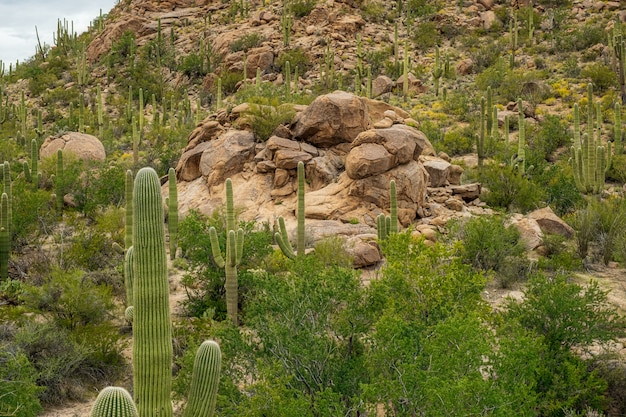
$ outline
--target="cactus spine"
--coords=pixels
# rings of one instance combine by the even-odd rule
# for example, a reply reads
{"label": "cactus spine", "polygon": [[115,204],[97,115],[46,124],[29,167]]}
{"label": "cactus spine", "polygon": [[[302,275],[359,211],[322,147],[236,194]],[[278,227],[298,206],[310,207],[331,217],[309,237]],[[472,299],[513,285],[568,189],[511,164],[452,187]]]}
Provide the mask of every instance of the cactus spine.
{"label": "cactus spine", "polygon": [[105,387],[99,394],[94,404],[89,417],[138,417],[138,413],[134,403],[130,395],[125,389],[118,387]]}
{"label": "cactus spine", "polygon": [[283,217],[279,217],[279,226],[280,232],[275,232],[275,239],[284,255],[291,259],[294,259],[298,256],[303,256],[305,252],[305,182],[304,163],[300,160],[297,167],[298,188],[297,195],[297,236],[296,253],[292,248],[289,241]]}
{"label": "cactus spine", "polygon": [[382,213],[377,216],[377,224],[378,240],[384,240],[392,233],[398,233],[397,199],[396,186],[395,180],[390,180],[390,216],[386,216]]}
{"label": "cactus spine", "polygon": [[134,394],[140,417],[173,417],[172,405],[170,400],[172,352],[169,295],[163,222],[164,217],[159,178],[152,168],[141,168],[135,179],[133,197],[133,205],[135,218],[133,224],[133,291],[134,317],[133,336],[134,340],[133,349]]}
{"label": "cactus spine", "polygon": [[229,177],[226,181],[226,229],[227,237],[225,258],[222,256],[218,241],[216,229],[212,226],[209,230],[212,253],[215,261],[220,268],[225,268],[226,279],[225,284],[226,296],[227,314],[234,324],[238,325],[238,283],[237,268],[241,261],[242,257],[244,236],[241,227],[235,232],[235,221],[232,182]]}
{"label": "cactus spine", "polygon": [[169,237],[170,259],[174,260],[176,255],[178,230],[178,200],[176,176],[175,170],[171,167],[168,172],[169,193],[168,200],[168,233]]}
{"label": "cactus spine", "polygon": [[203,342],[196,353],[189,395],[189,401],[182,417],[213,416],[217,397],[218,384],[220,375],[221,363],[221,352],[219,346],[216,342],[208,340]]}

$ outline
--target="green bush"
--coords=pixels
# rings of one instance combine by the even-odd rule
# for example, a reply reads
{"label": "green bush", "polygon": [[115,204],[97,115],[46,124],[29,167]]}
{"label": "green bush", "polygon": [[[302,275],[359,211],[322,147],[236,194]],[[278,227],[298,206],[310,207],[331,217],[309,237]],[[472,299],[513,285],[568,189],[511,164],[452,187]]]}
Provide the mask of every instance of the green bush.
{"label": "green bush", "polygon": [[477,138],[476,131],[470,127],[460,128],[462,129],[449,130],[445,132],[441,141],[432,143],[438,151],[442,151],[451,156],[455,156],[464,155],[473,152]]}
{"label": "green bush", "polygon": [[302,47],[296,47],[294,48],[282,50],[278,55],[274,63],[275,65],[281,72],[284,71],[285,63],[289,61],[292,73],[297,67],[298,71],[298,75],[302,75],[312,67],[311,59]]}
{"label": "green bush", "polygon": [[291,0],[289,7],[291,11],[295,17],[300,18],[304,17],[310,14],[314,7],[316,6],[317,2],[316,0]]}
{"label": "green bush", "polygon": [[504,217],[494,215],[471,218],[465,222],[459,224],[454,232],[455,237],[463,243],[459,253],[463,260],[478,269],[486,271],[498,271],[511,260],[507,257],[521,257],[525,251],[520,239],[520,232],[513,226],[506,226]]}
{"label": "green bush", "polygon": [[35,369],[24,354],[18,351],[11,351],[7,345],[0,342],[0,415],[16,417],[30,417],[38,415],[42,410],[38,396],[43,389],[36,384],[37,374]]}
{"label": "green bush", "polygon": [[263,141],[268,140],[272,133],[279,125],[291,122],[295,114],[292,106],[288,104],[277,105],[276,101],[271,104],[265,100],[260,100],[268,104],[254,103],[250,103],[249,110],[245,113],[246,117],[246,122],[250,125],[257,140]]}
{"label": "green bush", "polygon": [[606,38],[606,33],[603,24],[588,20],[582,25],[575,25],[571,31],[561,32],[561,36],[556,36],[557,48],[566,52],[579,51],[589,48],[595,45],[605,42]]}
{"label": "green bush", "polygon": [[488,205],[509,210],[519,210],[524,213],[535,209],[543,205],[545,198],[545,193],[543,189],[518,172],[518,170],[508,165],[502,166],[493,164],[485,166],[480,174],[480,179],[485,189],[481,197]]}
{"label": "green bush", "polygon": [[594,91],[598,93],[602,93],[618,85],[618,81],[616,73],[608,66],[598,62],[595,62],[588,64],[581,70],[580,75],[582,78],[589,79],[592,81],[594,87]]}
{"label": "green bush", "polygon": [[414,47],[421,51],[425,51],[439,44],[440,42],[440,36],[439,32],[435,23],[430,21],[423,21],[416,25],[413,29],[411,33],[411,38]]}
{"label": "green bush", "polygon": [[247,51],[260,45],[264,40],[263,36],[255,32],[245,34],[231,43],[229,48],[231,52]]}

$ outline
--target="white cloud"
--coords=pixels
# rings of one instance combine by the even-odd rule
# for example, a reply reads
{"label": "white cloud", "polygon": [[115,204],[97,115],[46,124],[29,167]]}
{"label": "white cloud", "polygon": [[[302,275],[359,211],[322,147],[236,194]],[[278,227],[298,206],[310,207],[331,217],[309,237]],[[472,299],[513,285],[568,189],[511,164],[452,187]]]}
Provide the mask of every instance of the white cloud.
{"label": "white cloud", "polygon": [[7,65],[19,59],[21,63],[34,55],[37,43],[35,27],[36,27],[42,44],[53,45],[53,34],[57,32],[57,20],[72,22],[76,32],[81,33],[87,29],[91,21],[98,17],[101,9],[103,14],[109,13],[118,0],[22,0],[18,2],[14,0],[0,0],[0,16],[2,16],[2,23],[0,27],[0,60]]}

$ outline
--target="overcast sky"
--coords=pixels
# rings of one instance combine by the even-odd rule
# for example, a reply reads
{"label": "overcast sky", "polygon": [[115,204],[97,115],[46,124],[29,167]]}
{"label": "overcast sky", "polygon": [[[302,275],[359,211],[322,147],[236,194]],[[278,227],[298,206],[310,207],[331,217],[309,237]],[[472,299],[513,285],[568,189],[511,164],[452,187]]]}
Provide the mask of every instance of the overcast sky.
{"label": "overcast sky", "polygon": [[90,22],[99,16],[101,8],[103,14],[107,14],[119,0],[0,0],[0,58],[7,66],[19,59],[21,63],[35,54],[35,48],[37,44],[35,26],[37,27],[41,42],[49,45],[53,45],[53,35],[56,31],[58,19],[74,22],[74,28],[77,33],[81,33],[87,29]]}

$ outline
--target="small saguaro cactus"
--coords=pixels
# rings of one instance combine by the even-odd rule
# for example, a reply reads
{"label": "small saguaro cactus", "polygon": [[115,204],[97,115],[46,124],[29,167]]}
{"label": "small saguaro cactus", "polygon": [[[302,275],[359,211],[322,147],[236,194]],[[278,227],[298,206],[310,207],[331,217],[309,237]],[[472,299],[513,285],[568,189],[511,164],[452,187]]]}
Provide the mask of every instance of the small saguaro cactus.
{"label": "small saguaro cactus", "polygon": [[291,259],[295,259],[298,256],[303,256],[305,251],[305,182],[304,163],[300,161],[297,167],[298,188],[297,193],[297,242],[296,251],[295,253],[290,244],[285,226],[284,219],[282,216],[278,218],[280,232],[275,232],[275,239],[284,255]]}
{"label": "small saguaro cactus", "polygon": [[219,345],[215,341],[207,340],[202,343],[197,352],[195,357],[189,395],[189,400],[186,408],[183,417],[213,416],[217,398],[217,393],[221,367],[221,353]]}
{"label": "small saguaro cactus", "polygon": [[133,176],[132,171],[128,170],[127,169],[125,179],[125,198],[126,202],[125,223],[125,250],[127,251],[132,245],[132,240],[133,236],[132,232],[133,228],[133,192],[134,180]]}
{"label": "small saguaro cactus", "polygon": [[525,175],[526,171],[526,147],[525,124],[525,118],[523,110],[523,103],[520,98],[518,101],[518,115],[519,119],[518,124],[518,146],[517,155],[513,157],[511,164],[512,166],[516,167],[518,171],[521,175]]}
{"label": "small saguaro cactus", "polygon": [[178,236],[178,222],[179,218],[178,211],[178,200],[176,174],[174,169],[170,168],[168,172],[168,186],[169,190],[168,203],[168,231],[169,237],[170,259],[174,260],[176,255]]}
{"label": "small saguaro cactus", "polygon": [[226,229],[227,237],[225,258],[223,257],[219,246],[217,234],[215,227],[211,227],[209,230],[212,253],[214,259],[219,268],[225,268],[226,279],[225,283],[227,314],[234,324],[238,325],[238,283],[237,268],[241,262],[243,250],[244,233],[241,227],[235,232],[235,221],[232,182],[229,177],[226,181]]}
{"label": "small saguaro cactus", "polygon": [[138,417],[137,409],[130,394],[123,388],[119,387],[106,387],[100,392],[93,405],[90,415],[90,417]]}
{"label": "small saguaro cactus", "polygon": [[396,186],[395,180],[390,180],[390,216],[385,216],[384,214],[380,214],[377,218],[377,222],[378,240],[384,240],[392,233],[397,233],[398,231],[397,199]]}

